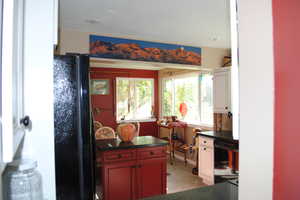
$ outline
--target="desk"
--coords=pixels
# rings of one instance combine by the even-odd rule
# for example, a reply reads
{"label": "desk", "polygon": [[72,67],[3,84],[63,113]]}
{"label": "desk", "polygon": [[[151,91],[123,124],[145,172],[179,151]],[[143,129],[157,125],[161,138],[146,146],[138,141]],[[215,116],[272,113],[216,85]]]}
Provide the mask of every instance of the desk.
{"label": "desk", "polygon": [[[170,159],[171,164],[173,164],[172,157],[173,154],[173,159],[175,159],[175,145],[176,141],[179,141],[179,139],[174,138],[175,132],[175,128],[182,128],[183,130],[183,132],[182,139],[184,143],[185,135],[185,128],[187,127],[187,123],[185,122],[179,121],[175,121],[177,122],[170,122],[166,125],[158,124],[159,127],[168,129],[169,131],[168,140],[170,144],[170,155],[171,161]],[[185,155],[185,163],[186,161],[186,153]],[[161,139],[161,134],[160,137]]]}

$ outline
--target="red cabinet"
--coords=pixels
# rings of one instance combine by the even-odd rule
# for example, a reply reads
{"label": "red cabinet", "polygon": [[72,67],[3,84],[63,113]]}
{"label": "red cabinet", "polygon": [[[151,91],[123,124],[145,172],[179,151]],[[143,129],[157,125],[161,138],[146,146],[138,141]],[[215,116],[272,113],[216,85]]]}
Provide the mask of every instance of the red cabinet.
{"label": "red cabinet", "polygon": [[139,168],[137,168],[138,188],[138,193],[140,198],[143,198],[158,195],[167,193],[166,192],[166,161],[165,159],[157,158],[151,158],[153,159],[148,159],[139,161]]}
{"label": "red cabinet", "polygon": [[104,177],[105,177],[104,182],[105,189],[104,190],[105,199],[108,200],[115,200],[119,199],[126,200],[136,199],[135,193],[136,179],[136,175],[135,162],[133,161],[131,162],[123,162],[116,164],[110,165],[106,165],[103,167]]}
{"label": "red cabinet", "polygon": [[101,170],[102,184],[104,195],[104,200],[116,200],[120,199],[125,200],[134,200],[166,193],[166,146],[160,147],[143,148],[127,150],[116,150],[100,152],[99,156],[97,160],[101,162]]}

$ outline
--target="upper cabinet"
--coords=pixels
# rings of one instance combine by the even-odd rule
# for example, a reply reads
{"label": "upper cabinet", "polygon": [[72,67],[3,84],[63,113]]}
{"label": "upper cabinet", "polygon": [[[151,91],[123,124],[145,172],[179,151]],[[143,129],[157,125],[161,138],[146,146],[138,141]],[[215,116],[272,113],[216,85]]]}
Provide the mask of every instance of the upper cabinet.
{"label": "upper cabinet", "polygon": [[[2,149],[0,162],[6,163],[12,161],[15,153],[17,151],[18,147],[21,142],[25,132],[25,126],[21,122],[24,117],[24,106],[23,79],[24,81],[23,59],[24,17],[24,0],[4,0],[3,3],[2,34],[1,57],[1,96],[0,115],[1,119],[0,123],[1,143]],[[25,122],[29,122],[28,118]]]}
{"label": "upper cabinet", "polygon": [[214,113],[226,113],[231,112],[231,72],[230,67],[223,67],[225,68],[221,68],[214,71],[213,84],[213,88],[214,94],[213,93],[214,108]]}

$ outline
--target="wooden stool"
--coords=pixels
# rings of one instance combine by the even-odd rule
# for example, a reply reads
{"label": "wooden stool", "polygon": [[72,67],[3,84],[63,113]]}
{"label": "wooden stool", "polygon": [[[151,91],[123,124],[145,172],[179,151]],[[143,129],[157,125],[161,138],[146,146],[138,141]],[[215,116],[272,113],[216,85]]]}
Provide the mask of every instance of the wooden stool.
{"label": "wooden stool", "polygon": [[170,164],[173,165],[172,152],[171,154],[172,150],[171,143],[170,143],[170,139],[167,137],[162,137],[164,138],[159,138],[161,139],[169,142],[168,144],[169,150],[170,160]]}
{"label": "wooden stool", "polygon": [[187,166],[187,154],[189,151],[189,146],[187,144],[183,143],[179,144],[181,145],[175,146],[175,150],[184,154],[184,158],[185,166]]}

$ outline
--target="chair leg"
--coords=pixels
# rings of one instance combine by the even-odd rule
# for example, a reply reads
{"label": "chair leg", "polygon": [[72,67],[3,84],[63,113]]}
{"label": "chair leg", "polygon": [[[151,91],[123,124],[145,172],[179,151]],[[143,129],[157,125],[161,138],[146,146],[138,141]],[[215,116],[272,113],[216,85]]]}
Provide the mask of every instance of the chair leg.
{"label": "chair leg", "polygon": [[185,152],[184,154],[185,166],[187,166],[187,153]]}
{"label": "chair leg", "polygon": [[173,158],[175,161],[175,144],[173,142],[172,146],[172,150]]}
{"label": "chair leg", "polygon": [[170,156],[169,154],[170,158],[170,164],[173,165],[173,163],[172,152],[171,151],[169,152]]}

